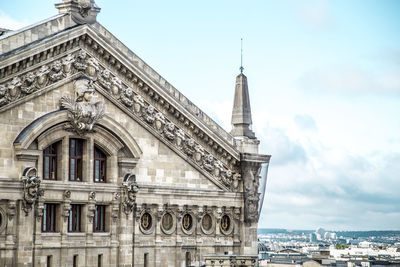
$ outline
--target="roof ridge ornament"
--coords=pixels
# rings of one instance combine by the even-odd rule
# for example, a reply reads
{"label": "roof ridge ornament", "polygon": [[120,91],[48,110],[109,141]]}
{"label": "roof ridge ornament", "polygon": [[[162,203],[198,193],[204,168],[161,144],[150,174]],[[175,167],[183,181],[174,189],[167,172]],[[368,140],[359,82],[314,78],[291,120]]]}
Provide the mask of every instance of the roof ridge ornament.
{"label": "roof ridge ornament", "polygon": [[93,0],[62,0],[62,3],[55,4],[55,6],[59,11],[59,13],[70,13],[73,20],[75,22],[78,24],[92,24],[96,22],[96,18],[98,13],[100,12],[100,8],[98,8]]}

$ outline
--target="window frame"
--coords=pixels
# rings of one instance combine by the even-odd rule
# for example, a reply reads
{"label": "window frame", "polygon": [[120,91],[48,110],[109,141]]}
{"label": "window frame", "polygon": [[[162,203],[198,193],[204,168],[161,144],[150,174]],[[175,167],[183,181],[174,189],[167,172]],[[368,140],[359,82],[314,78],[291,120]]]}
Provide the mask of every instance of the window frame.
{"label": "window frame", "polygon": [[[94,145],[93,154],[93,182],[98,183],[106,183],[107,181],[106,174],[107,176],[107,156],[105,152],[99,147],[96,145]],[[97,176],[96,169],[96,163],[99,162],[99,172],[98,174],[99,180],[96,180],[96,174]],[[104,170],[103,179],[101,179],[102,168],[103,166]],[[96,153],[97,151],[100,156],[101,157],[97,157]]]}
{"label": "window frame", "polygon": [[73,233],[78,233],[83,231],[81,231],[82,223],[82,211],[83,205],[79,204],[71,204],[71,206],[68,218],[68,232]]}
{"label": "window frame", "polygon": [[[60,144],[59,145],[60,141],[58,141],[51,144],[44,149],[43,150],[43,180],[57,180],[58,173],[57,169],[58,169],[57,161],[58,163],[58,152],[59,152],[57,148]],[[46,158],[49,158],[49,165],[48,172],[47,174],[49,178],[46,178]],[[55,153],[46,153],[46,149],[47,150],[52,148],[53,149]],[[53,169],[54,169],[54,178],[52,178],[51,171]],[[54,164],[54,168],[51,167],[53,167]]]}
{"label": "window frame", "polygon": [[57,204],[53,203],[44,203],[43,208],[43,212],[41,228],[42,232],[47,233],[52,233],[57,232],[57,224],[56,226],[57,220]]}
{"label": "window frame", "polygon": [[[83,139],[75,138],[70,138],[69,141],[69,172],[68,179],[69,181],[78,182],[82,182],[83,180],[82,175],[83,177],[83,151],[84,141]],[[74,178],[72,178],[72,174],[73,170],[72,171],[71,164],[72,160],[75,160]],[[72,155],[72,151],[75,151],[75,154],[79,153],[77,154],[79,155]],[[75,146],[72,150],[72,145],[74,141]],[[80,170],[79,167],[79,162],[80,164]]]}
{"label": "window frame", "polygon": [[[98,233],[106,232],[106,210],[107,206],[105,205],[95,205],[94,215],[93,222],[93,232]],[[100,223],[97,222],[101,221],[100,222]]]}

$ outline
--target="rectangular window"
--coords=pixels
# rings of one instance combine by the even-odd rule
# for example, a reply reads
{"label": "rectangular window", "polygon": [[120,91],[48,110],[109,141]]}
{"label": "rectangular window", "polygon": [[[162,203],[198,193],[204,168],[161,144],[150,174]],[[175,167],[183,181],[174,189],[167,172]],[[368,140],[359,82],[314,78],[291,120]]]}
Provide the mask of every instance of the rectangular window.
{"label": "rectangular window", "polygon": [[94,150],[94,182],[106,182],[106,156],[99,148],[95,147]]}
{"label": "rectangular window", "polygon": [[69,154],[69,180],[72,181],[82,181],[82,166],[83,144],[83,140],[79,139],[70,139]]}
{"label": "rectangular window", "polygon": [[78,255],[74,255],[73,258],[73,267],[78,267]]}
{"label": "rectangular window", "polygon": [[49,146],[43,150],[43,179],[48,180],[57,180],[57,147],[59,146],[60,142],[56,142]]}
{"label": "rectangular window", "polygon": [[96,205],[95,208],[95,213],[93,227],[93,231],[96,232],[105,232],[105,216],[106,206],[102,205]]}
{"label": "rectangular window", "polygon": [[52,257],[53,256],[49,255],[47,257],[47,262],[46,267],[52,267]]}
{"label": "rectangular window", "polygon": [[148,267],[149,265],[148,253],[144,253],[144,267]]}
{"label": "rectangular window", "polygon": [[69,212],[68,227],[68,231],[71,232],[80,232],[81,230],[81,213],[82,205],[80,205],[72,204],[71,207],[70,214]]}
{"label": "rectangular window", "polygon": [[56,204],[51,204],[45,203],[44,206],[43,210],[42,225],[42,232],[55,232],[56,230]]}
{"label": "rectangular window", "polygon": [[102,256],[104,255],[100,254],[98,256],[98,267],[102,267],[103,266],[102,261]]}

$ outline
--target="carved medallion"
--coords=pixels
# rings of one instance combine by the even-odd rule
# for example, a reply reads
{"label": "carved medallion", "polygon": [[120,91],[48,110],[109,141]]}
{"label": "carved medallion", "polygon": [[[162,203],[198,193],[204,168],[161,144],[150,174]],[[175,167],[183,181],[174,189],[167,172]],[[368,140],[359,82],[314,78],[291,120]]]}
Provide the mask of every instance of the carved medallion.
{"label": "carved medallion", "polygon": [[210,215],[209,214],[205,214],[202,219],[202,225],[203,229],[207,231],[211,230],[212,224],[212,219]]}
{"label": "carved medallion", "polygon": [[190,231],[193,225],[193,219],[191,215],[189,214],[185,214],[182,219],[182,226],[184,230],[189,231]]}
{"label": "carved medallion", "polygon": [[142,229],[146,231],[150,230],[152,225],[152,218],[150,214],[146,212],[146,213],[143,214],[141,218],[141,223],[140,221]]}
{"label": "carved medallion", "polygon": [[224,232],[228,232],[230,229],[231,223],[230,218],[229,216],[225,214],[221,219],[221,228]]}
{"label": "carved medallion", "polygon": [[173,218],[171,214],[169,213],[165,213],[163,217],[162,218],[162,227],[167,231],[171,230],[171,229],[173,225]]}

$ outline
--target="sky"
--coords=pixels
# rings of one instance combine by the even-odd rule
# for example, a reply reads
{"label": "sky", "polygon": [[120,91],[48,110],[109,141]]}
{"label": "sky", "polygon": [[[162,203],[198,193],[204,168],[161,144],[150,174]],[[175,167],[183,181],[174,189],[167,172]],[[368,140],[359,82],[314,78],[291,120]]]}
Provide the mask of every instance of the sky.
{"label": "sky", "polygon": [[[97,20],[168,81],[228,131],[232,129],[230,123],[235,81],[240,65],[240,39],[243,38],[243,55],[244,73],[248,78],[254,130],[260,142],[260,153],[271,155],[265,199],[259,223],[261,228],[315,229],[321,227],[332,230],[400,230],[400,0],[305,0],[301,1],[279,0],[253,0],[249,1],[229,0],[210,1],[162,0],[97,0],[96,4],[102,9]],[[58,0],[0,0],[0,28],[17,29],[58,14],[53,4]]]}

